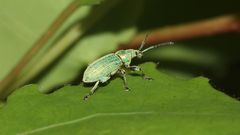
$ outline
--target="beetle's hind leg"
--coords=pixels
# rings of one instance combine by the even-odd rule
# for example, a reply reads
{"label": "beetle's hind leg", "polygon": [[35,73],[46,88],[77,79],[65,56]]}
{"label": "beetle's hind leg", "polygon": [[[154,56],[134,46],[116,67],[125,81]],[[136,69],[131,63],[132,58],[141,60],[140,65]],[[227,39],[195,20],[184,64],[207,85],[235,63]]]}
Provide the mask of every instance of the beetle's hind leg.
{"label": "beetle's hind leg", "polygon": [[129,66],[128,68],[133,71],[140,71],[141,73],[142,78],[145,80],[153,80],[153,78],[146,76],[142,69],[140,68],[142,67],[136,66]]}
{"label": "beetle's hind leg", "polygon": [[129,91],[130,90],[127,83],[126,76],[126,71],[123,69],[119,69],[118,71],[119,73],[122,77],[123,78],[125,91]]}
{"label": "beetle's hind leg", "polygon": [[90,96],[94,94],[98,86],[100,81],[97,81],[94,86],[90,91],[89,94],[88,93],[85,97],[84,95],[84,100],[87,100]]}

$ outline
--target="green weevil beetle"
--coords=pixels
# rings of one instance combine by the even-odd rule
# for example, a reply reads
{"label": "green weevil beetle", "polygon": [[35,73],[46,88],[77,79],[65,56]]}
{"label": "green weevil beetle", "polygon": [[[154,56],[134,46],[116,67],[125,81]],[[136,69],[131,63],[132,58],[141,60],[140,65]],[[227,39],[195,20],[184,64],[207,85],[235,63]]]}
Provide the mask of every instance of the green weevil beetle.
{"label": "green weevil beetle", "polygon": [[111,53],[100,58],[89,64],[87,68],[84,72],[83,79],[81,80],[85,83],[95,83],[95,84],[88,94],[84,96],[84,100],[88,99],[91,95],[93,95],[98,86],[100,82],[104,83],[109,80],[111,76],[117,73],[119,73],[123,78],[125,90],[129,90],[126,79],[126,73],[124,69],[123,70],[124,67],[133,71],[141,71],[141,75],[144,79],[151,80],[152,78],[146,76],[143,71],[139,66],[130,66],[131,62],[132,59],[136,57],[138,58],[142,58],[144,52],[163,45],[170,45],[174,43],[172,42],[168,42],[155,45],[142,50],[145,44],[146,38],[147,40],[147,34],[145,38],[142,42],[138,50],[130,49],[124,50],[120,50],[114,53]]}

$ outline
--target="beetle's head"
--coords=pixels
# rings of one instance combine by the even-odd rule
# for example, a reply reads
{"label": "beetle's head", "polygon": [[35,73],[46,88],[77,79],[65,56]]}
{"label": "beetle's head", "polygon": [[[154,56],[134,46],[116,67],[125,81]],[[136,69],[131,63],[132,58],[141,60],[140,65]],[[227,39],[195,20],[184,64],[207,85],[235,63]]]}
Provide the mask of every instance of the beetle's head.
{"label": "beetle's head", "polygon": [[143,54],[142,51],[138,50],[135,50],[134,54],[135,52],[134,56],[135,54],[135,57],[140,58],[142,58]]}
{"label": "beetle's head", "polygon": [[169,45],[174,43],[172,42],[163,43],[152,46],[149,47],[143,50],[142,50],[145,44],[146,38],[147,40],[147,34],[144,40],[143,40],[141,45],[138,50],[130,49],[124,50],[120,50],[115,53],[117,55],[121,58],[121,60],[125,65],[129,65],[130,64],[132,59],[136,57],[138,58],[142,58],[143,54],[144,53],[149,50],[154,49],[152,48],[156,48],[163,45]]}

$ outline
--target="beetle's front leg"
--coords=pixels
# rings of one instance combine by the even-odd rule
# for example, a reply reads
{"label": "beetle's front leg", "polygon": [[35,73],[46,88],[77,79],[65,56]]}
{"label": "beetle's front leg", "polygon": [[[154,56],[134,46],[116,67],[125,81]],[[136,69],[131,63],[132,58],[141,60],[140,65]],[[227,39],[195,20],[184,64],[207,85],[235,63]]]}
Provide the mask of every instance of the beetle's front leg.
{"label": "beetle's front leg", "polygon": [[126,71],[123,69],[119,69],[118,71],[119,73],[123,78],[125,91],[129,91],[130,90],[127,83],[126,76]]}
{"label": "beetle's front leg", "polygon": [[153,78],[146,76],[142,69],[140,68],[142,67],[136,66],[130,66],[126,67],[133,71],[141,71],[141,75],[143,79],[148,80],[153,80]]}

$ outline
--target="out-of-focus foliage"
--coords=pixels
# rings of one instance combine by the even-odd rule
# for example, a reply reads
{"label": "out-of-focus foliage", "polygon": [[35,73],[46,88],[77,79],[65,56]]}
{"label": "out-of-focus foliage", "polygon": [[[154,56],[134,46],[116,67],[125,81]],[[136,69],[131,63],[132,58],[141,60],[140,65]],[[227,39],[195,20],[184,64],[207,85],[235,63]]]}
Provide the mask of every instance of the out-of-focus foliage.
{"label": "out-of-focus foliage", "polygon": [[[176,46],[169,49],[159,49],[151,52],[154,54],[148,53],[149,56],[146,61],[150,60],[159,62],[159,69],[172,75],[187,78],[197,76],[205,76],[209,78],[211,83],[215,88],[224,92],[236,98],[240,98],[240,87],[239,83],[240,77],[240,73],[239,69],[240,63],[240,57],[239,53],[240,47],[239,33],[231,33],[229,34],[217,35],[209,37],[199,38],[178,42]],[[186,0],[182,1],[172,0],[152,0],[145,3],[145,9],[139,20],[137,25],[139,30],[144,32],[144,31],[161,27],[169,26],[177,24],[181,24],[205,19],[222,15],[236,13],[237,15],[240,11],[239,7],[240,1],[236,0],[222,1],[214,0],[210,1],[206,0],[196,1]]]}
{"label": "out-of-focus foliage", "polygon": [[[76,43],[69,49],[64,52],[58,60],[54,62],[50,68],[43,73],[41,71],[41,76],[37,78],[37,82],[39,85],[39,90],[43,92],[49,92],[49,90],[57,86],[69,83],[69,82],[77,77],[81,69],[85,67],[88,62],[93,60],[105,53],[114,50],[120,43],[127,42],[136,31],[135,24],[143,8],[143,0],[138,1],[138,6],[135,6],[135,1],[123,1],[115,0],[110,2],[106,0],[101,5],[93,6],[92,10],[88,7],[83,6],[69,19],[61,29],[55,38],[51,40],[50,45],[44,48],[48,48],[52,44],[54,44],[54,39],[61,38],[61,33],[73,24],[79,23],[86,18],[89,21],[93,21],[96,16],[102,16],[90,29],[89,34],[85,35],[80,41]],[[3,22],[1,33],[3,40],[1,40],[0,53],[2,60],[0,60],[2,65],[0,73],[0,77],[3,78],[17,62],[30,46],[41,34],[44,31],[57,15],[70,1],[65,1],[59,2],[60,6],[55,5],[50,1],[42,1],[30,3],[26,2],[28,6],[37,11],[36,13],[28,11],[22,10],[23,7],[9,0],[0,6],[4,6],[2,13]],[[18,13],[6,12],[13,6],[20,6],[14,10]],[[43,50],[37,58],[41,58],[45,53]],[[36,59],[33,63],[33,65],[38,64]],[[55,11],[48,11],[48,8]],[[99,11],[96,14],[95,8]],[[14,32],[17,28],[19,32]],[[8,17],[15,18],[10,20]],[[6,33],[12,34],[7,36]],[[94,22],[86,22],[90,24]],[[32,13],[32,16],[28,15]],[[2,45],[4,44],[10,44],[8,45]],[[8,60],[5,60],[7,56]],[[8,24],[7,27],[4,25]],[[20,12],[16,11],[21,10]]]}
{"label": "out-of-focus foliage", "polygon": [[[142,0],[138,1],[138,6],[135,6],[135,1],[126,1],[118,2],[118,4],[111,7],[109,7],[109,11],[104,15],[102,19],[97,22],[95,26],[91,28],[88,34],[82,38],[80,42],[76,43],[65,55],[57,64],[57,66],[53,67],[50,72],[47,73],[39,82],[40,87],[40,91],[44,92],[48,92],[52,88],[58,84],[66,84],[70,82],[68,81],[76,78],[81,70],[86,67],[88,63],[94,60],[107,52],[112,52],[110,51],[115,50],[120,43],[126,42],[133,36],[136,31],[135,23],[137,20],[142,10],[143,2]],[[129,14],[128,12],[131,8],[131,12]],[[78,79],[80,84],[81,78]]]}
{"label": "out-of-focus foliage", "polygon": [[[239,0],[221,1],[214,0],[210,1],[205,0],[196,2],[189,0],[182,1],[166,0],[160,1],[156,0],[146,1],[139,0],[131,1],[120,1],[116,0],[115,4],[112,4],[100,20],[91,28],[89,33],[77,42],[69,49],[55,62],[38,77],[32,82],[39,84],[41,91],[46,92],[53,87],[68,83],[75,78],[79,84],[81,78],[79,76],[86,65],[98,57],[114,50],[119,43],[127,42],[130,38],[137,30],[142,32],[156,28],[204,19],[229,13],[239,13]],[[190,77],[202,75],[209,77],[212,83],[216,88],[224,91],[234,97],[238,97],[240,88],[237,81],[240,74],[238,70],[240,58],[238,54],[239,46],[239,34],[221,35],[209,38],[200,38],[177,43],[178,47],[174,47],[170,49],[171,53],[167,50],[153,51],[153,54],[148,53],[149,57],[145,61],[153,60],[160,63],[159,68],[175,76],[184,77]],[[31,2],[25,1],[17,2],[11,0],[7,1],[0,1],[0,15],[1,19],[0,28],[0,62],[1,66],[0,75],[2,79],[38,37],[46,30],[49,25],[70,1],[62,0],[56,3],[46,0],[35,2]],[[83,6],[65,24],[58,33],[48,44],[47,49],[56,40],[61,37],[60,35],[72,24],[78,20],[79,22],[90,15],[91,11],[90,7]],[[28,4],[28,8],[23,7]],[[106,1],[103,5],[110,2]],[[92,8],[95,9],[94,5]]]}

